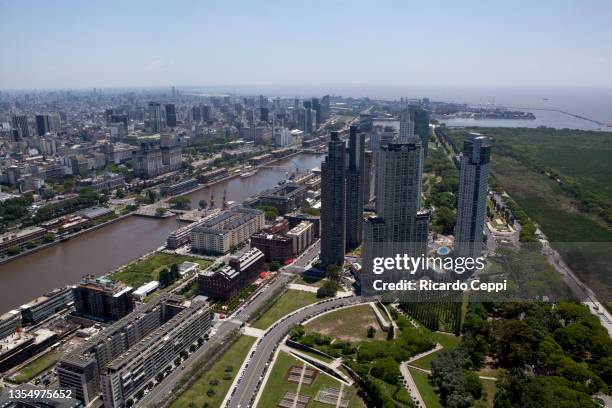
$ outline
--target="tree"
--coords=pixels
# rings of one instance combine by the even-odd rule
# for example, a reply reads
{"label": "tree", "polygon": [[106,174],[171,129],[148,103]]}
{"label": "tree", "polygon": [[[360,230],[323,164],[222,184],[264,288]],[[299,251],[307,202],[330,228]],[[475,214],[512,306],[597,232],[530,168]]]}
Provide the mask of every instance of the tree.
{"label": "tree", "polygon": [[267,205],[263,205],[258,207],[257,208],[257,209],[264,212],[265,216],[265,218],[269,220],[273,220],[277,218],[279,216],[278,209],[275,207]]}
{"label": "tree", "polygon": [[49,243],[55,241],[56,238],[55,234],[51,233],[48,233],[43,236],[43,240],[45,243]]}
{"label": "tree", "polygon": [[205,200],[199,200],[198,204],[199,208],[203,210],[207,208],[207,201]]}
{"label": "tree", "polygon": [[22,251],[21,250],[18,246],[15,245],[10,247],[7,250],[7,254],[11,256],[13,256],[18,254]]}
{"label": "tree", "polygon": [[342,271],[341,267],[335,264],[329,264],[326,270],[326,278],[333,282],[339,282],[341,277],[341,271]]}
{"label": "tree", "polygon": [[190,208],[190,202],[191,202],[189,198],[185,196],[175,196],[177,197],[172,197],[169,201],[169,202],[173,208],[185,210]]}
{"label": "tree", "polygon": [[367,337],[369,338],[373,338],[375,336],[376,330],[373,326],[370,325],[367,330]]}
{"label": "tree", "polygon": [[278,271],[282,266],[278,261],[274,261],[269,264],[269,270],[272,271]]}
{"label": "tree", "polygon": [[158,207],[157,209],[156,207],[155,213],[157,217],[161,217],[165,215],[166,213],[166,209],[162,207]]}
{"label": "tree", "polygon": [[317,298],[333,297],[336,295],[338,287],[336,283],[330,281],[326,281],[317,291]]}
{"label": "tree", "polygon": [[400,375],[399,364],[396,360],[391,357],[387,357],[376,360],[373,364],[371,371],[371,375],[384,381],[390,384],[397,384],[399,380]]}

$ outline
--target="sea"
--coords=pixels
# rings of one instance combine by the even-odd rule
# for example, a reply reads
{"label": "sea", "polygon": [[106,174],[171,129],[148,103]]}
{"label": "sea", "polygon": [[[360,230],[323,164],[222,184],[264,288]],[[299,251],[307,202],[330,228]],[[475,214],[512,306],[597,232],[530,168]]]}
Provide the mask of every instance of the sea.
{"label": "sea", "polygon": [[[397,86],[385,85],[247,85],[196,87],[193,88],[213,94],[232,93],[301,98],[320,97],[327,94],[346,97],[369,97],[373,99],[396,100],[403,98],[428,98],[432,101],[463,103],[475,106],[498,106],[518,109],[531,112],[536,116],[536,120],[472,119],[455,118],[443,120],[449,126],[518,127],[532,127],[545,126],[550,127],[612,132],[612,87],[466,87],[406,85]],[[600,124],[571,115],[577,115],[600,122]]]}

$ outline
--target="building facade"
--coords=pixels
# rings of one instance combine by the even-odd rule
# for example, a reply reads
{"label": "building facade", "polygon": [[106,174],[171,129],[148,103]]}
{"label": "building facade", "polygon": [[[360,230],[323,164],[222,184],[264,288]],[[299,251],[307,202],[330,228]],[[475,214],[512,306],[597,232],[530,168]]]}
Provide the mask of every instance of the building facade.
{"label": "building facade", "polygon": [[491,145],[489,140],[486,136],[476,133],[470,133],[464,141],[463,152],[460,161],[460,175],[457,199],[457,220],[455,228],[455,239],[454,252],[456,256],[477,258],[481,256],[483,243],[484,226],[486,213],[486,203]]}

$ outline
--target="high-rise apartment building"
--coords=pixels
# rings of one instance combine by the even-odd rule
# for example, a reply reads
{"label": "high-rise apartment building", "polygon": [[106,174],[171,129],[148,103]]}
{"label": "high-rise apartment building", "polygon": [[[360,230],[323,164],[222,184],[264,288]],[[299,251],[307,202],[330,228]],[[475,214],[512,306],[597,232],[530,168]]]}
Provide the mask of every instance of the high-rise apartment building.
{"label": "high-rise apartment building", "polygon": [[346,151],[345,142],[340,139],[338,132],[331,132],[331,139],[328,144],[328,153],[321,166],[321,252],[320,257],[323,267],[332,264],[343,265],[346,245]]}
{"label": "high-rise apartment building", "polygon": [[487,184],[488,180],[491,144],[489,139],[485,136],[477,133],[471,133],[465,138],[462,156],[460,162],[460,177],[457,198],[457,220],[455,228],[455,243],[454,248],[456,256],[465,257],[477,257],[481,256],[483,240],[483,233],[486,210]]}
{"label": "high-rise apartment building", "polygon": [[349,145],[347,151],[348,155],[347,160],[348,160],[346,174],[346,191],[347,195],[346,202],[346,249],[351,250],[356,248],[361,244],[363,237],[363,202],[365,166],[365,134],[359,132],[358,127],[354,125],[349,129]]}
{"label": "high-rise apartment building", "polygon": [[[372,295],[372,282],[374,278],[372,270],[374,258],[402,256],[417,257],[426,254],[427,244],[427,227],[430,214],[426,211],[420,211],[421,179],[422,175],[421,166],[422,154],[419,140],[406,143],[391,143],[381,147],[378,153],[376,164],[376,216],[369,218],[364,225],[363,265],[362,286],[363,293]],[[398,281],[409,277],[404,275],[405,271],[392,271],[385,271],[384,280],[389,282]]]}
{"label": "high-rise apartment building", "polygon": [[411,142],[415,140],[415,135],[414,112],[409,109],[406,109],[400,113],[399,143],[406,143]]}

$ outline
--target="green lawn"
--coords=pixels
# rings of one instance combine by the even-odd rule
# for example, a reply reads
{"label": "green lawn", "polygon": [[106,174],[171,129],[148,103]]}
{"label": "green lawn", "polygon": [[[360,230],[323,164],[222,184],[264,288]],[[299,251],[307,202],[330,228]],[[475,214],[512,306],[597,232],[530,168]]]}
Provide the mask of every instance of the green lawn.
{"label": "green lawn", "polygon": [[373,326],[376,330],[373,340],[383,340],[387,338],[387,334],[380,328],[374,312],[369,304],[355,306],[341,309],[323,315],[309,322],[305,326],[307,332],[313,331],[344,341],[357,342],[371,340],[367,335],[368,326]]}
{"label": "green lawn", "polygon": [[275,322],[293,311],[318,301],[315,293],[289,289],[280,296],[268,311],[265,312],[253,325],[253,327],[261,329],[266,329]]}
{"label": "green lawn", "polygon": [[429,382],[428,375],[422,371],[411,368],[409,368],[411,374],[425,404],[427,408],[443,408],[439,400],[437,395],[434,390],[433,386]]}
{"label": "green lawn", "polygon": [[14,381],[17,383],[24,383],[29,381],[54,365],[61,357],[63,353],[53,350],[34,360],[18,372],[14,377]]}
{"label": "green lawn", "polygon": [[295,280],[291,282],[291,283],[304,285],[317,287],[321,287],[325,283],[325,279],[319,279],[308,277],[298,276]]}
{"label": "green lawn", "polygon": [[211,261],[184,255],[177,255],[157,252],[144,259],[136,262],[123,269],[112,274],[112,278],[133,287],[137,287],[152,280],[157,280],[160,272],[165,268],[170,268],[172,264],[180,264],[186,261],[195,262],[201,265],[202,269],[206,268],[211,265]]}
{"label": "green lawn", "polygon": [[[207,402],[211,408],[220,406],[234,379],[239,369],[256,339],[249,336],[242,336],[224,352],[214,364],[171,405],[171,408],[187,408],[194,404],[198,407],[202,407]],[[209,397],[207,393],[209,389],[213,389],[215,393],[213,396]],[[211,385],[210,382],[215,379],[219,381],[218,386]],[[228,366],[232,366],[232,370],[228,372],[225,371]],[[228,373],[231,378],[226,379],[222,378]]]}
{"label": "green lawn", "polygon": [[[264,388],[257,406],[259,408],[268,408],[276,407],[283,394],[288,391],[293,392],[297,391],[298,385],[285,380],[286,374],[290,367],[294,365],[303,366],[303,362],[283,352],[280,352]],[[320,371],[312,385],[303,385],[300,390],[301,395],[311,396],[311,398],[308,404],[308,408],[330,408],[330,405],[325,404],[315,401],[314,398],[322,387],[330,387],[340,389],[340,382],[334,378]],[[343,391],[349,391],[352,395],[348,408],[357,408],[361,406],[359,398],[357,396],[357,390],[353,387],[345,387]],[[312,368],[312,366],[307,367]]]}

